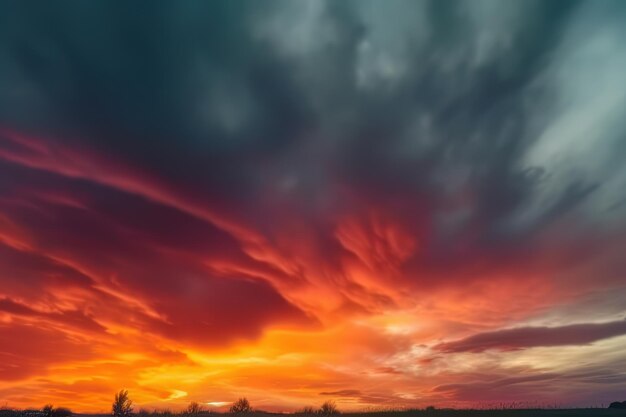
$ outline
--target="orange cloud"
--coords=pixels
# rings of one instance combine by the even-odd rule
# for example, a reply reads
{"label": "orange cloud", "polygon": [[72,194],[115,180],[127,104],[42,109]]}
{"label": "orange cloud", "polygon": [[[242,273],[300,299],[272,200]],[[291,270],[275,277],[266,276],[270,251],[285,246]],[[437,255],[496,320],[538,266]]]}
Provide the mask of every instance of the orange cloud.
{"label": "orange cloud", "polygon": [[[417,201],[377,201],[373,196],[351,194],[341,209],[310,213],[287,200],[267,201],[260,212],[228,211],[232,201],[209,201],[160,178],[107,156],[5,131],[0,142],[0,175],[15,180],[3,185],[0,203],[0,395],[10,406],[29,407],[51,402],[83,412],[108,411],[114,391],[127,387],[138,407],[182,409],[190,400],[222,408],[244,395],[257,407],[270,410],[292,410],[334,398],[343,409],[437,405],[470,405],[496,398],[529,398],[540,395],[540,387],[555,378],[576,380],[578,389],[593,383],[588,373],[561,365],[549,369],[545,356],[573,355],[559,343],[525,343],[506,328],[545,329],[551,317],[598,291],[624,292],[619,280],[608,274],[591,283],[580,277],[581,271],[608,271],[621,262],[611,248],[622,242],[615,237],[598,239],[595,249],[584,245],[555,246],[548,234],[516,246],[483,244],[463,235],[456,244],[440,246],[433,234],[428,204]],[[620,358],[604,337],[569,339],[572,344],[606,350],[595,372],[613,379],[609,366]],[[496,384],[481,383],[481,390],[470,388],[475,381],[498,380],[512,388],[505,392]],[[488,348],[514,345],[518,352],[492,352]],[[262,215],[272,215],[272,228],[263,227]],[[567,280],[576,279],[584,283],[572,289]],[[519,379],[506,378],[511,371],[525,375]],[[535,353],[541,346],[551,346],[552,351]],[[608,304],[605,315],[617,314]],[[611,327],[607,335],[622,335]],[[570,399],[573,391],[558,394]],[[571,255],[585,250],[585,257]],[[530,331],[530,338],[543,338]],[[560,323],[562,330],[572,323]]]}

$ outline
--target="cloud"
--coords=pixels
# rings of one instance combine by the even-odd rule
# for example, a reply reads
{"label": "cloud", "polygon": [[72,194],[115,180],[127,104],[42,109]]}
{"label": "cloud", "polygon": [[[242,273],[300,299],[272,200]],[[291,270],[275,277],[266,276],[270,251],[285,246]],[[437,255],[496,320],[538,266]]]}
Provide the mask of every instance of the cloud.
{"label": "cloud", "polygon": [[334,391],[326,392],[321,392],[318,394],[322,395],[329,396],[348,397],[359,396],[361,395],[361,391],[357,390],[353,390],[347,389],[345,390]]}
{"label": "cloud", "polygon": [[0,327],[3,337],[0,343],[0,355],[3,359],[0,368],[2,381],[18,381],[34,375],[45,376],[50,365],[55,364],[80,361],[89,359],[95,356],[94,348],[87,340],[68,337],[64,332],[50,329],[19,324],[3,324]]}
{"label": "cloud", "polygon": [[626,334],[626,320],[614,321],[615,322],[575,324],[558,327],[525,327],[499,330],[491,332],[479,333],[460,340],[442,343],[435,346],[436,350],[447,353],[466,352],[482,352],[489,349],[502,350],[513,350],[544,346],[584,345],[600,340]]}
{"label": "cloud", "polygon": [[[174,339],[216,344],[228,343],[234,337],[256,337],[265,323],[288,322],[304,324],[314,321],[282,297],[265,281],[231,277],[226,280],[211,275],[201,263],[215,257],[222,260],[237,259],[239,248],[228,235],[211,226],[182,214],[137,198],[120,191],[86,187],[79,192],[79,206],[63,204],[40,197],[46,188],[36,182],[20,184],[29,191],[22,189],[14,193],[19,203],[35,198],[38,206],[26,208],[19,204],[4,204],[4,212],[30,236],[37,236],[28,252],[7,247],[5,280],[19,282],[25,276],[31,279],[57,275],[66,276],[78,275],[84,280],[78,287],[88,301],[81,304],[97,315],[95,305],[104,298],[102,291],[138,300],[150,310],[158,312],[155,317],[146,317],[144,312],[134,310],[132,304],[124,309],[135,317],[135,325],[144,330],[155,332]],[[77,192],[76,182],[60,177],[47,177],[46,181],[55,183],[59,194]],[[18,293],[23,299],[50,304],[50,300],[33,300],[27,290]],[[177,233],[183,233],[185,241],[177,241]],[[177,220],[173,231],[167,220]],[[135,216],[145,212],[150,213],[135,221]],[[197,259],[208,250],[211,254],[202,259]],[[36,284],[41,288],[47,285],[45,281]],[[63,319],[69,319],[71,314],[66,312]],[[63,241],[55,238],[60,234],[64,236]],[[170,251],[168,257],[158,254]],[[67,289],[69,282],[60,286]]]}
{"label": "cloud", "polygon": [[[624,7],[620,1],[518,1],[504,6],[498,1],[313,1],[297,6],[288,0],[154,4],[143,8],[106,2],[43,4],[35,9],[19,2],[0,4],[0,285],[3,334],[43,335],[69,354],[26,350],[6,372],[25,384],[22,391],[5,385],[2,397],[21,405],[48,389],[27,378],[44,374],[61,396],[74,389],[94,393],[120,384],[119,375],[128,375],[143,404],[160,406],[174,389],[227,402],[238,389],[268,409],[292,408],[322,393],[353,393],[346,407],[390,403],[417,406],[422,399],[451,405],[455,398],[482,398],[460,394],[493,356],[523,355],[533,347],[550,346],[556,356],[533,358],[532,364],[554,363],[567,346],[597,345],[624,333],[623,310],[615,295],[624,292],[625,171],[622,163],[624,124]],[[509,391],[527,399],[551,382],[530,376],[507,387],[537,384],[533,390]],[[83,395],[75,404],[79,410],[110,405],[103,392],[95,403]],[[86,337],[93,339],[94,351],[78,353]],[[466,365],[454,359],[461,352],[474,352]],[[558,327],[528,327],[528,323],[559,323]],[[509,383],[505,374],[484,376]],[[544,375],[568,375],[562,367]],[[615,369],[622,362],[606,353]],[[297,383],[303,393],[284,388]],[[5,346],[11,356],[20,347]],[[460,388],[432,390],[435,385]]]}
{"label": "cloud", "polygon": [[[500,374],[496,373],[467,376],[470,381],[453,384],[445,384],[434,387],[433,392],[448,396],[452,395],[460,401],[480,402],[483,407],[491,407],[508,403],[513,404],[523,397],[528,400],[517,406],[528,407],[545,407],[549,404],[557,404],[564,402],[563,406],[589,403],[596,400],[598,405],[610,401],[615,395],[619,395],[619,387],[623,382],[623,376],[620,372],[599,366],[592,369],[576,369],[567,373],[518,371],[523,376],[509,377],[504,377]],[[590,393],[599,382],[604,384],[604,391],[591,397]],[[553,389],[546,389],[547,385]]]}
{"label": "cloud", "polygon": [[63,325],[67,325],[77,327],[83,330],[99,332],[105,331],[105,328],[83,312],[74,310],[55,312],[46,312],[38,311],[27,306],[7,298],[0,298],[0,312],[5,312],[10,314],[19,316],[41,318],[45,320],[49,320],[54,323],[59,323]]}

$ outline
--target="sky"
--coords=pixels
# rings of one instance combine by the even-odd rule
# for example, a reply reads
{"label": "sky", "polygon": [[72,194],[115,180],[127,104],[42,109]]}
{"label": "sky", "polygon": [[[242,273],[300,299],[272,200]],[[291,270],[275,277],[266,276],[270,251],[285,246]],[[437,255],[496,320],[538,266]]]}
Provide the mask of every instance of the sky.
{"label": "sky", "polygon": [[0,0],[0,398],[7,407],[40,407],[49,402],[81,412],[108,412],[116,390],[128,389],[137,409],[181,409],[193,400],[218,411],[244,395],[258,409],[288,411],[334,399],[341,410],[425,407],[488,407],[497,404],[560,406],[598,406],[626,398],[626,46],[625,1],[446,0],[306,0],[138,2]]}

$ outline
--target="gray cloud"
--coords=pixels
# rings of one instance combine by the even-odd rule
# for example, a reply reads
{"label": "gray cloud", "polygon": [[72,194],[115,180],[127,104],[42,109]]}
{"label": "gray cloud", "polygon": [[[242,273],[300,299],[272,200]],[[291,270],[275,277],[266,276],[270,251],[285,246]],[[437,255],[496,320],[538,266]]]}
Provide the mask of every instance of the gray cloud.
{"label": "gray cloud", "polygon": [[436,345],[435,349],[446,353],[465,352],[482,352],[489,349],[502,350],[514,350],[544,346],[585,345],[600,340],[626,334],[626,320],[602,323],[576,324],[558,327],[526,327],[498,330],[490,332],[479,333],[457,341],[448,342]]}
{"label": "gray cloud", "polygon": [[[590,236],[615,244],[611,235],[625,229],[626,207],[621,196],[626,175],[620,161],[625,127],[619,114],[626,89],[620,77],[626,52],[621,18],[625,13],[622,2],[520,1],[504,7],[497,1],[388,1],[307,2],[302,8],[289,1],[246,1],[172,4],[158,2],[144,9],[99,2],[40,3],[36,9],[17,2],[1,3],[0,70],[0,126],[45,138],[53,146],[86,149],[163,181],[171,189],[265,235],[273,243],[284,230],[285,212],[310,229],[315,250],[331,268],[337,267],[342,249],[335,237],[336,224],[347,215],[358,216],[371,207],[388,211],[420,244],[420,251],[403,262],[402,273],[417,284],[443,284],[476,259],[485,259],[482,276],[504,264],[542,262],[532,251],[562,253],[575,259]],[[618,260],[605,260],[600,280],[620,281]],[[567,280],[573,271],[564,269],[557,279]],[[0,139],[0,149],[15,145]],[[604,62],[600,68],[589,62]]]}
{"label": "gray cloud", "polygon": [[[140,10],[103,3],[44,5],[37,9],[6,2],[0,54],[6,64],[0,78],[5,97],[0,104],[0,119],[4,125],[93,142],[90,146],[116,154],[177,181],[202,187],[207,195],[228,195],[236,201],[253,199],[261,189],[289,181],[295,193],[300,189],[314,200],[339,199],[328,190],[328,182],[349,183],[389,199],[393,190],[411,191],[428,199],[441,219],[460,218],[445,236],[453,239],[477,222],[483,225],[483,238],[509,238],[533,231],[576,207],[611,211],[611,219],[624,217],[614,192],[623,182],[614,150],[623,128],[607,109],[618,109],[624,94],[619,79],[623,53],[619,3],[518,2],[504,8],[497,1],[463,2],[310,2],[302,7],[276,0],[261,8],[253,2],[171,5],[160,3]],[[582,145],[599,151],[591,171],[578,168],[584,157],[567,157]],[[460,189],[472,189],[476,200],[464,206],[445,208]],[[594,76],[594,68],[578,63],[602,60],[604,76]],[[306,147],[319,163],[290,162],[308,157],[295,151]],[[266,159],[276,166],[278,172],[265,172]],[[587,127],[576,129],[572,116]],[[592,80],[605,80],[595,87]],[[600,87],[608,94],[595,94]]]}

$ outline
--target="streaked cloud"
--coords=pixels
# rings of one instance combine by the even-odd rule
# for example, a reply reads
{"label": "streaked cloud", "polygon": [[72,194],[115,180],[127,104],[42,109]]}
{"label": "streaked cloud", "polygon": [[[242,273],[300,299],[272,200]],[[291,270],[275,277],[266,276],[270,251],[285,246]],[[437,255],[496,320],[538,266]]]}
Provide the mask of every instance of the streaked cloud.
{"label": "streaked cloud", "polygon": [[619,1],[447,1],[366,0],[337,2],[272,0],[162,3],[143,8],[97,1],[40,4],[36,9],[18,1],[0,4],[0,266],[0,397],[18,408],[53,403],[88,412],[108,410],[113,392],[125,386],[139,407],[183,408],[190,400],[220,408],[245,395],[261,410],[293,410],[335,397],[343,410],[369,407],[466,406],[507,401],[594,405],[609,401],[623,381],[623,363],[626,218],[623,109],[626,105],[624,5]]}

